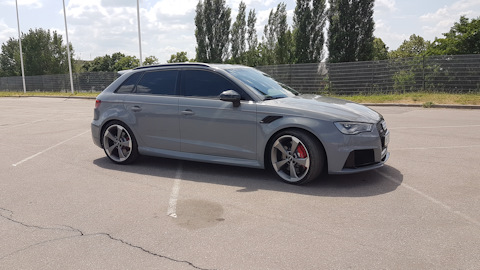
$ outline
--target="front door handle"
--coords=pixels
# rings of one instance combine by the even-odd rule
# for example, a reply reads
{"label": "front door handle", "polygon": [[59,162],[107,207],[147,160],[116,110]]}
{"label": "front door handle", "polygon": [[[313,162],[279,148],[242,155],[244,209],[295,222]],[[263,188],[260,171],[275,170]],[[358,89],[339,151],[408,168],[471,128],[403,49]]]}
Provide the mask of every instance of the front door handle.
{"label": "front door handle", "polygon": [[187,109],[181,112],[183,116],[184,115],[194,115],[195,114],[191,109]]}
{"label": "front door handle", "polygon": [[135,106],[131,107],[131,110],[134,112],[139,112],[143,109],[142,108],[138,106]]}

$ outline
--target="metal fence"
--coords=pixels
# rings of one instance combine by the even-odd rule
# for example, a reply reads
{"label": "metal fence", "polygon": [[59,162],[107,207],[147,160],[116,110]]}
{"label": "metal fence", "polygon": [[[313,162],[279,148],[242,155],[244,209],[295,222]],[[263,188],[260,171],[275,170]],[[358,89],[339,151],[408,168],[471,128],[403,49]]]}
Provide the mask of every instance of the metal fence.
{"label": "metal fence", "polygon": [[[71,90],[69,74],[60,74],[57,75],[26,76],[25,79],[27,92],[70,92]],[[79,73],[73,74],[73,82],[75,91],[82,92],[99,92],[104,89],[117,78],[119,77],[116,72],[88,72],[86,73]],[[0,77],[0,91],[12,91],[23,92],[23,86],[22,77]]]}
{"label": "metal fence", "polygon": [[[262,66],[256,68],[269,74],[279,81],[290,86],[300,92],[305,93],[350,95],[354,94],[399,93],[422,91],[458,93],[480,93],[480,55],[458,55],[454,56],[441,56],[419,57],[378,61],[353,62],[343,63],[326,63]],[[74,73],[74,89],[79,92],[100,92],[118,77],[117,73],[113,72]],[[69,75],[54,75],[32,76],[26,77],[26,85],[27,91],[46,91],[69,92],[70,88]],[[23,91],[22,77],[0,77],[0,91]]]}
{"label": "metal fence", "polygon": [[342,94],[346,95],[357,94],[390,93],[401,93],[421,91],[434,92],[465,93],[480,93],[480,55],[458,55],[454,56],[440,56],[420,57],[374,61],[338,63],[301,64],[291,65],[264,66],[256,67],[282,82],[303,93],[336,94]]}

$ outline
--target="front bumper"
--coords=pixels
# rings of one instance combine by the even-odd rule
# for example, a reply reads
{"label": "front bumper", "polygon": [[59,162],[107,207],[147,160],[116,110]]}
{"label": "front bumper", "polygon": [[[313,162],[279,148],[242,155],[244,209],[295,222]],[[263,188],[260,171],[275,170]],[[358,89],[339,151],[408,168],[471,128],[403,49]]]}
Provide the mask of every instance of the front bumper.
{"label": "front bumper", "polygon": [[328,166],[328,172],[331,174],[345,174],[366,171],[382,167],[389,158],[388,146],[390,138],[390,133],[386,128],[385,120],[381,120],[371,132],[358,134],[359,135],[344,135],[342,134],[337,144],[327,150]]}

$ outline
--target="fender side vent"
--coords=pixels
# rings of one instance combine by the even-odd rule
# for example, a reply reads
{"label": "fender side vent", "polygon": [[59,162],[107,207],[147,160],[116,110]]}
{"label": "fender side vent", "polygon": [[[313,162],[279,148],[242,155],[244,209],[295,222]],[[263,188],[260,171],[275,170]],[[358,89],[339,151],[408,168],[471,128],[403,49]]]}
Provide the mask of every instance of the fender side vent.
{"label": "fender side vent", "polygon": [[283,117],[284,116],[268,116],[266,117],[260,121],[260,123],[267,124],[271,123]]}

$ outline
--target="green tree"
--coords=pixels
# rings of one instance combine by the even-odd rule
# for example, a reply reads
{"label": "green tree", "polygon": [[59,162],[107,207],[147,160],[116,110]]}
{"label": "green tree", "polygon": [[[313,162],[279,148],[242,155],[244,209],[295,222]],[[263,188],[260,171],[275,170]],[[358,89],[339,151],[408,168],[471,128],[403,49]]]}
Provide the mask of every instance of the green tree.
{"label": "green tree", "polygon": [[118,52],[111,55],[112,56],[108,55],[97,57],[92,61],[84,63],[82,69],[88,72],[118,72],[116,71],[131,69],[139,66],[139,60],[134,56],[127,56],[122,53]]}
{"label": "green tree", "polygon": [[204,6],[202,1],[199,1],[199,2],[196,7],[196,15],[194,20],[196,25],[195,34],[197,44],[196,49],[196,59],[200,62],[207,62],[208,60],[207,38],[205,21],[204,14],[205,13]]}
{"label": "green tree", "polygon": [[[68,64],[67,47],[63,43],[63,37],[55,31],[45,30],[41,29],[30,29],[27,34],[22,33],[22,48],[24,61],[25,75],[30,76],[35,75],[58,74],[68,73]],[[18,39],[10,38],[6,43],[2,44],[2,50],[0,57],[1,72],[2,76],[17,76],[21,74],[20,59],[20,55],[18,45]],[[73,57],[74,53],[73,48],[70,43],[70,49]]]}
{"label": "green tree", "polygon": [[397,50],[391,51],[389,53],[389,57],[393,59],[394,58],[404,58],[420,56],[424,55],[427,51],[430,45],[430,42],[425,40],[423,37],[412,34],[409,38],[409,40],[404,40]]}
{"label": "green tree", "polygon": [[409,40],[404,40],[397,50],[391,51],[389,53],[389,58],[391,58],[390,64],[397,70],[393,76],[394,84],[394,89],[402,92],[415,90],[419,87],[423,87],[426,83],[427,78],[424,74],[426,69],[429,70],[435,67],[425,66],[424,57],[431,42],[425,40],[420,36],[414,34],[409,37]]}
{"label": "green tree", "polygon": [[293,19],[294,26],[295,45],[295,49],[296,59],[297,63],[308,63],[310,59],[309,55],[310,45],[310,33],[311,15],[310,0],[297,0]]}
{"label": "green tree", "polygon": [[275,64],[275,59],[274,52],[277,41],[275,30],[276,26],[276,19],[275,14],[273,10],[271,10],[269,16],[268,22],[264,29],[264,33],[262,38],[262,42],[259,46],[261,57],[261,65],[271,65]]}
{"label": "green tree", "polygon": [[326,16],[326,9],[325,0],[297,0],[293,19],[294,23],[294,27],[295,55],[297,63],[311,63],[320,62],[323,57],[323,47],[325,40],[323,32],[325,26]]}
{"label": "green tree", "polygon": [[262,59],[262,64],[266,65],[277,64],[282,64],[293,63],[294,59],[293,36],[287,24],[287,20],[286,3],[280,3],[277,7],[276,11],[271,10],[269,17],[268,23],[265,27],[263,41],[260,47],[260,52]]}
{"label": "green tree", "polygon": [[246,27],[246,6],[244,2],[240,2],[239,7],[239,12],[236,18],[236,20],[233,24],[231,34],[231,44],[232,62],[238,64],[244,64],[244,58],[246,50],[246,41],[245,39],[247,30]]}
{"label": "green tree", "polygon": [[254,9],[249,11],[249,13],[247,21],[247,40],[248,50],[246,54],[246,65],[251,66],[257,66],[260,60],[258,49],[258,39],[256,30],[255,25],[257,20],[255,11]]}
{"label": "green tree", "polygon": [[226,6],[225,0],[206,0],[203,2],[200,0],[196,9],[195,23],[196,27],[195,34],[197,41],[197,55],[196,57],[199,62],[207,62],[220,63],[226,60],[228,54],[228,50],[231,20],[231,9]]}
{"label": "green tree", "polygon": [[135,68],[139,66],[139,59],[138,59],[134,56],[126,56],[122,54],[123,56],[118,55],[120,56],[119,57],[114,59],[116,60],[113,64],[113,71],[117,71],[130,69]]}
{"label": "green tree", "polygon": [[166,61],[169,63],[175,63],[188,62],[189,60],[187,56],[187,52],[181,51],[183,52],[177,52],[176,54],[172,54],[170,58],[171,59]]}
{"label": "green tree", "polygon": [[149,56],[147,57],[146,57],[143,63],[144,66],[153,65],[159,64],[159,61],[157,57],[153,56]]}
{"label": "green tree", "polygon": [[389,58],[388,52],[388,48],[381,38],[375,38],[373,44],[373,59],[371,60],[385,60]]}
{"label": "green tree", "polygon": [[275,30],[277,38],[277,43],[275,47],[275,64],[285,64],[294,62],[294,52],[292,51],[293,47],[293,36],[289,28],[287,21],[287,17],[286,4],[281,2],[277,7],[275,14],[276,20]]}
{"label": "green tree", "polygon": [[329,0],[330,8],[328,16],[329,24],[328,37],[329,62],[333,63],[338,62],[367,61],[373,59],[373,33],[374,29],[373,12],[374,0]]}
{"label": "green tree", "polygon": [[0,55],[0,76],[21,76],[21,67],[20,60],[19,45],[18,40],[14,39],[15,38],[10,38],[7,42],[2,44],[1,49],[2,51]]}
{"label": "green tree", "polygon": [[455,22],[448,33],[443,34],[444,38],[436,38],[428,52],[428,54],[443,55],[470,54],[480,54],[480,17],[470,20],[464,16],[461,16],[459,22]]}
{"label": "green tree", "polygon": [[316,63],[321,61],[323,58],[323,50],[325,42],[324,30],[326,21],[327,10],[326,5],[326,0],[312,0],[312,20],[310,26],[310,31],[311,37],[309,51],[310,58],[310,62]]}

